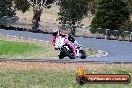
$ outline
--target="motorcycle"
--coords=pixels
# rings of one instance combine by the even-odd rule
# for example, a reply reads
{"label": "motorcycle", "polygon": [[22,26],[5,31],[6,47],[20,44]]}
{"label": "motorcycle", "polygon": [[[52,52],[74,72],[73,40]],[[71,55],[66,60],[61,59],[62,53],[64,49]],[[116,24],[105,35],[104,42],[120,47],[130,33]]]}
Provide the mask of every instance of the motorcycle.
{"label": "motorcycle", "polygon": [[75,42],[70,41],[69,38],[70,37],[57,36],[56,39],[55,44],[55,48],[59,49],[60,51],[59,59],[62,59],[67,56],[71,59],[76,59],[74,58],[80,57],[81,59],[85,59],[87,56],[85,52],[82,48],[82,46],[78,45],[80,46],[77,46],[73,43]]}

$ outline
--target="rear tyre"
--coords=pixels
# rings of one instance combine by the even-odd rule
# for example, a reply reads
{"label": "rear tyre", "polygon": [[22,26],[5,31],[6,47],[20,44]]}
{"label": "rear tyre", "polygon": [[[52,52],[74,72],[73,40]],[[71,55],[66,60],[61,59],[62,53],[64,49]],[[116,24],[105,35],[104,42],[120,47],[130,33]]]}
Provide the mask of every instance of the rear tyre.
{"label": "rear tyre", "polygon": [[86,59],[87,56],[85,51],[84,50],[80,50],[79,52],[81,55],[80,59],[81,58],[82,59]]}

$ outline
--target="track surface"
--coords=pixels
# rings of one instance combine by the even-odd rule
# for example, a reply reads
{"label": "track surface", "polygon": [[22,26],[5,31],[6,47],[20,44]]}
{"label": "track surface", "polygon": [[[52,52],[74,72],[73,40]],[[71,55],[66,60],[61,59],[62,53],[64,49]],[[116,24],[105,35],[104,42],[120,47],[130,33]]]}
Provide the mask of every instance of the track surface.
{"label": "track surface", "polygon": [[[108,56],[102,57],[89,57],[84,60],[78,58],[74,60],[66,59],[60,60],[57,58],[52,58],[36,59],[37,58],[33,59],[24,59],[20,60],[20,59],[18,60],[17,58],[17,61],[23,61],[21,60],[26,61],[49,61],[53,62],[51,61],[62,62],[86,62],[84,61],[89,62],[101,62],[114,63],[118,62],[116,63],[132,63],[132,42],[125,41],[109,40],[100,39],[90,38],[76,37],[76,39],[78,42],[79,43],[86,47],[90,48],[94,48],[96,49],[105,51],[109,53]],[[0,34],[10,35],[20,37],[31,38],[39,40],[50,41],[51,41],[51,39],[52,35],[48,34],[35,33],[27,32],[18,31],[6,30],[0,29]],[[5,59],[1,59],[0,61],[1,61]],[[6,59],[4,60],[9,60],[10,59]],[[10,60],[12,60],[11,58]],[[14,59],[13,60],[14,62]]]}

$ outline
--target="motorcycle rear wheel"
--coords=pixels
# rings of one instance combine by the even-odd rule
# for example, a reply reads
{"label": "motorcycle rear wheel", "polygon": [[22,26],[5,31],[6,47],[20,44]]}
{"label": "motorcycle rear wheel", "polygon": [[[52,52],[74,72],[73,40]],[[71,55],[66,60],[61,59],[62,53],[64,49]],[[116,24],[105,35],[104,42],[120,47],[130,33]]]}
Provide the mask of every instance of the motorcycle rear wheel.
{"label": "motorcycle rear wheel", "polygon": [[80,50],[79,52],[81,55],[80,59],[81,58],[82,59],[86,59],[87,56],[85,51],[84,50]]}

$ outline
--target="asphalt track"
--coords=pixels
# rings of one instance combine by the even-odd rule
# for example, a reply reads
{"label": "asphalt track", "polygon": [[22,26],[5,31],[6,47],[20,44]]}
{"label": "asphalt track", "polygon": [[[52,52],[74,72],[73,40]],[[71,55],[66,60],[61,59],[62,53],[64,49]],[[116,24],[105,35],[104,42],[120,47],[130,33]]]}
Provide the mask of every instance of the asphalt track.
{"label": "asphalt track", "polygon": [[[56,57],[57,58],[40,58],[24,59],[7,59],[9,58],[0,59],[0,61],[16,61],[37,62],[35,61],[42,62],[76,62],[74,63],[79,62],[92,62],[97,63],[95,62],[100,63],[132,63],[132,42],[124,41],[110,40],[100,39],[90,38],[76,37],[77,42],[84,46],[90,48],[94,48],[100,50],[102,50],[108,52],[108,55],[107,56],[97,57],[87,57],[86,59],[82,59],[78,58],[73,60],[71,60],[67,58],[63,59],[64,60],[60,60]],[[25,32],[21,31],[7,30],[0,29],[0,34],[9,35],[19,37],[30,38],[34,39],[47,41],[51,41],[51,39],[52,35],[48,34],[35,33],[29,32],[23,31]]]}

